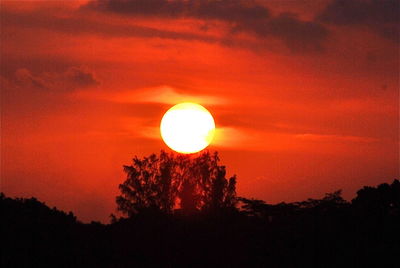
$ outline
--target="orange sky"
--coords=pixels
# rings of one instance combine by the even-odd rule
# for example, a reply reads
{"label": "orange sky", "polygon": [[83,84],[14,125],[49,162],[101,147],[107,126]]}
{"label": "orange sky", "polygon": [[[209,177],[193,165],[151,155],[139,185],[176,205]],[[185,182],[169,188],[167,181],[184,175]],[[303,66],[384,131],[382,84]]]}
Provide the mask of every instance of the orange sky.
{"label": "orange sky", "polygon": [[158,128],[162,115],[170,106],[181,101],[194,101],[203,105],[214,115],[217,127],[217,136],[209,150],[218,150],[229,174],[238,174],[238,195],[262,199],[270,203],[315,198],[338,189],[343,189],[344,197],[350,199],[360,187],[387,182],[399,177],[399,24],[398,1],[387,0],[378,6],[371,0],[328,1],[324,0],[274,1],[168,1],[162,0],[46,1],[18,1],[1,1],[1,70],[1,191],[10,196],[27,197],[35,196],[49,205],[74,212],[83,221],[97,220],[108,221],[108,215],[114,211],[118,186],[125,178],[122,168],[135,155],[142,156],[168,149],[161,139]]}

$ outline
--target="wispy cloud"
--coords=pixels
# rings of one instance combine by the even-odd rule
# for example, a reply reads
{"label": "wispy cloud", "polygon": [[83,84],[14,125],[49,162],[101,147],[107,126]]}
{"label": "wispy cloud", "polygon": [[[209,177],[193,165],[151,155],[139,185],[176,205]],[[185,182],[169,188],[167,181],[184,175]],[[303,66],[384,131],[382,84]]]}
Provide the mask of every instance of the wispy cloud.
{"label": "wispy cloud", "polygon": [[254,1],[229,0],[209,1],[187,1],[179,0],[175,1],[161,0],[152,1],[144,0],[133,0],[129,1],[119,0],[95,0],[82,7],[83,10],[95,10],[124,16],[155,17],[159,17],[167,19],[189,18],[206,21],[222,21],[227,23],[230,27],[230,32],[233,34],[240,32],[244,32],[252,34],[262,39],[271,38],[275,38],[281,41],[291,50],[297,52],[311,52],[320,51],[328,35],[328,31],[325,26],[316,21],[302,21],[296,14],[290,13],[282,13],[277,16],[273,16],[267,7]]}
{"label": "wispy cloud", "polygon": [[379,142],[379,139],[370,137],[352,136],[333,134],[301,133],[270,132],[228,127],[230,128],[223,127],[217,129],[213,144],[216,146],[228,149],[254,151],[294,151],[298,150],[305,151],[320,151],[324,148],[329,148],[329,151],[334,152],[334,148],[339,142],[343,146],[347,145],[362,144],[367,144]]}
{"label": "wispy cloud", "polygon": [[100,83],[95,76],[95,74],[86,67],[71,67],[66,70],[62,72],[44,72],[37,74],[33,74],[29,69],[23,68],[16,70],[14,77],[10,77],[15,83],[15,84],[22,87],[30,87],[47,90],[60,91],[69,91],[83,88],[94,87],[98,86]]}
{"label": "wispy cloud", "polygon": [[82,91],[77,94],[78,97],[99,99],[106,100],[114,102],[123,103],[151,103],[170,104],[174,104],[182,102],[192,102],[199,103],[203,105],[217,105],[226,104],[230,101],[226,98],[222,98],[215,96],[190,94],[182,93],[175,88],[168,86],[157,86],[159,87],[143,88],[131,90],[123,90],[115,92],[95,91],[87,92],[89,91]]}

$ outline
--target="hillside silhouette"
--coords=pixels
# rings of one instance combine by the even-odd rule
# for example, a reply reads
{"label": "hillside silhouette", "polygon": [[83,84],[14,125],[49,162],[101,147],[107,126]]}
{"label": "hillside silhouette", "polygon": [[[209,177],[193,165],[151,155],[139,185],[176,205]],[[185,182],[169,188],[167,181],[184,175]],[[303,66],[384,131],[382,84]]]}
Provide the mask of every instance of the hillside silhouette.
{"label": "hillside silhouette", "polygon": [[118,216],[113,215],[110,225],[94,222],[87,224],[79,222],[72,212],[67,213],[48,206],[34,198],[27,199],[21,198],[12,199],[1,194],[0,199],[2,231],[1,267],[365,267],[394,267],[399,264],[398,257],[400,250],[400,182],[396,180],[373,187],[365,185],[351,202],[342,199],[340,190],[327,194],[320,199],[310,199],[299,202],[272,204],[256,199],[237,197],[235,192],[236,178],[225,178],[225,167],[219,165],[218,155],[206,152],[196,157],[162,153],[158,156],[154,155],[140,159],[135,157],[131,166],[124,166],[128,178],[119,186],[122,194],[116,197]]}

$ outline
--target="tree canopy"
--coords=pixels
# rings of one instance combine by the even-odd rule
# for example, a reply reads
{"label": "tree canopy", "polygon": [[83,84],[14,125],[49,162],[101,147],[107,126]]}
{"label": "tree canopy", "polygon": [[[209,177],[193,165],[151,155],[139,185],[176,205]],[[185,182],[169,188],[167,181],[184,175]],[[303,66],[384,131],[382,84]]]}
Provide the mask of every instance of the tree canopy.
{"label": "tree canopy", "polygon": [[186,213],[190,213],[201,210],[202,211],[208,210],[213,211],[235,206],[236,198],[236,176],[226,179],[226,167],[219,164],[220,159],[217,152],[211,153],[207,151],[194,155],[185,155],[161,151],[159,155],[154,154],[142,158],[134,157],[131,165],[123,167],[127,175],[127,179],[119,186],[121,193],[116,199],[118,210],[127,216],[131,216],[145,210],[154,210],[161,211],[165,213],[172,213],[176,209],[180,209]]}

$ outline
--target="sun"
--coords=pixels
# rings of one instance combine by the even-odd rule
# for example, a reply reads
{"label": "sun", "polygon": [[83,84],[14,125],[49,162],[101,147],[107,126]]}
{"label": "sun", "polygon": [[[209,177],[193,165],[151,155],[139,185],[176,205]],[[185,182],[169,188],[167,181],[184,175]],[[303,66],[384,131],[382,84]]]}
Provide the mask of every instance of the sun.
{"label": "sun", "polygon": [[211,142],[214,136],[215,128],[215,122],[210,112],[205,108],[199,104],[188,102],[184,102],[171,107],[164,115],[161,121],[160,127],[161,137],[167,145],[169,147],[176,152],[188,154],[198,152],[207,147]]}

